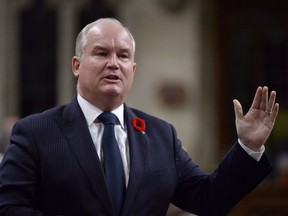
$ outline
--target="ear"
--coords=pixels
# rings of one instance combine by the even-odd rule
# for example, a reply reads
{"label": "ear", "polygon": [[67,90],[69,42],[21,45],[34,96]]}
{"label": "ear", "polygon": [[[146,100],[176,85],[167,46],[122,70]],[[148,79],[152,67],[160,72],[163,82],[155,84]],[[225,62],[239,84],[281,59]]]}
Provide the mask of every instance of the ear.
{"label": "ear", "polygon": [[133,67],[133,71],[135,76],[137,64],[134,62]]}
{"label": "ear", "polygon": [[77,56],[73,56],[72,61],[72,70],[75,77],[78,77],[79,75],[80,60],[81,59]]}

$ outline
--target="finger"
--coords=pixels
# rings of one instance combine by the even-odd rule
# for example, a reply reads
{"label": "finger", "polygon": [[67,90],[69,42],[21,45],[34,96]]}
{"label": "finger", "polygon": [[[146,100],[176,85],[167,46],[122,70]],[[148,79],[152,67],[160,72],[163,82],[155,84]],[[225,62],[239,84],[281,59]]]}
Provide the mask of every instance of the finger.
{"label": "finger", "polygon": [[240,103],[237,99],[235,99],[233,100],[234,108],[235,116],[236,120],[242,118],[243,116],[243,111],[242,107]]}
{"label": "finger", "polygon": [[255,94],[251,107],[251,108],[258,109],[260,108],[261,97],[262,95],[262,89],[263,91],[262,87],[258,87]]}
{"label": "finger", "polygon": [[261,99],[259,108],[264,111],[266,111],[268,99],[268,87],[266,86],[265,85],[262,89]]}
{"label": "finger", "polygon": [[273,123],[274,123],[278,114],[279,110],[279,104],[277,103],[276,102],[271,113],[270,117]]}
{"label": "finger", "polygon": [[269,100],[268,100],[266,108],[266,112],[271,113],[274,107],[276,99],[276,92],[274,91],[273,90],[270,94]]}

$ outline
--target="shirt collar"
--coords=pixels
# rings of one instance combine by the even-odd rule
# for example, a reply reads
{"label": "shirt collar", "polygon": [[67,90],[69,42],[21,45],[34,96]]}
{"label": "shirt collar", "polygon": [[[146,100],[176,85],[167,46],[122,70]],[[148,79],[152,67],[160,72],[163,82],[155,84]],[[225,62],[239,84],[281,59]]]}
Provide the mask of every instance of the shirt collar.
{"label": "shirt collar", "polygon": [[[79,94],[77,94],[77,98],[78,102],[87,122],[88,126],[91,126],[95,120],[103,111],[98,108],[97,107],[86,100]],[[122,128],[124,129],[124,106],[123,104],[111,111],[112,113],[116,115]]]}

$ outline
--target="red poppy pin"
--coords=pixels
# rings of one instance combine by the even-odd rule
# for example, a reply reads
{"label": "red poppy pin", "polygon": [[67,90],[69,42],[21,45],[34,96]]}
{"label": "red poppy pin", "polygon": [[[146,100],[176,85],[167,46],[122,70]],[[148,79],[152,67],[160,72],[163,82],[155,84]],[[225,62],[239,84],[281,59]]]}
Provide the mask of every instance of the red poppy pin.
{"label": "red poppy pin", "polygon": [[143,132],[141,133],[145,134],[146,125],[144,121],[145,120],[143,120],[140,118],[136,118],[138,117],[134,118],[133,117],[132,122],[133,127],[136,131]]}

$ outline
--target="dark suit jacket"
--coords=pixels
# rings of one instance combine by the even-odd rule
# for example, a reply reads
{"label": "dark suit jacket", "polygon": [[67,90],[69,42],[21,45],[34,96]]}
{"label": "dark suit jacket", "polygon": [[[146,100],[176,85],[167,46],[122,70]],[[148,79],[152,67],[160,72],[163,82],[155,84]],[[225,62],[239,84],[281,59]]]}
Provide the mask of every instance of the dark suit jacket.
{"label": "dark suit jacket", "polygon": [[[70,104],[54,108],[43,113],[30,116],[16,123],[12,133],[10,146],[1,164],[0,173],[0,215],[23,216],[57,215],[70,216],[113,216],[113,210],[99,159],[97,154],[83,114],[75,97]],[[200,169],[190,158],[177,138],[174,127],[166,122],[137,110],[125,106],[125,120],[127,124],[130,153],[130,177],[122,212],[122,216],[165,216],[170,202],[181,208],[199,215],[227,215],[233,206],[246,194],[258,185],[263,178],[267,175],[271,168],[265,154],[259,163],[253,159],[236,143],[222,161],[218,169],[209,175]],[[145,134],[135,130],[130,123],[135,116],[145,120],[146,124]]]}

